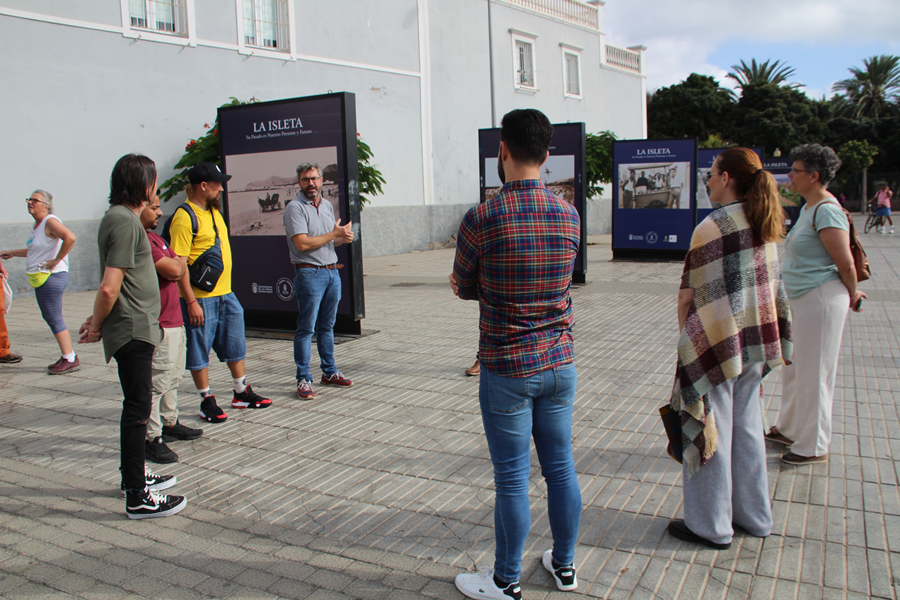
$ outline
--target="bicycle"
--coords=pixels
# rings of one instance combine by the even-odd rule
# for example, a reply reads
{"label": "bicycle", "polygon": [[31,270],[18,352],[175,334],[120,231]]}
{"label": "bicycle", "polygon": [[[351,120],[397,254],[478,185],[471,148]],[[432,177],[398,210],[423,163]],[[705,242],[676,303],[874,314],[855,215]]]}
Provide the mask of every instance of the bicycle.
{"label": "bicycle", "polygon": [[868,204],[868,216],[866,222],[864,226],[864,233],[867,234],[875,227],[878,219],[876,216],[876,212],[877,210],[874,202]]}

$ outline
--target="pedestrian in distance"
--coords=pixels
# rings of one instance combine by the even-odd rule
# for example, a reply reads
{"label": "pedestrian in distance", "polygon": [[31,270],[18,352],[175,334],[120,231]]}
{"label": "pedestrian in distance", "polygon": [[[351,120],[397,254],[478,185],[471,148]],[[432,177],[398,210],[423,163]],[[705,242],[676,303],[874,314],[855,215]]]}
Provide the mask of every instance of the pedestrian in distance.
{"label": "pedestrian in distance", "polygon": [[[887,182],[881,182],[879,190],[871,201],[876,204],[877,208],[876,215],[876,230],[881,234],[889,233],[894,234],[894,228],[891,215],[891,201],[893,193],[890,189]],[[885,226],[885,218],[891,228],[888,232]]]}
{"label": "pedestrian in distance", "polygon": [[146,469],[144,460],[146,432],[151,410],[152,360],[155,348],[161,338],[159,288],[152,258],[152,250],[140,216],[145,206],[156,198],[157,173],[155,163],[146,156],[130,154],[118,159],[110,179],[110,207],[101,220],[98,233],[98,247],[102,277],[96,296],[92,313],[80,327],[80,343],[95,343],[102,340],[106,362],[115,357],[124,398],[120,423],[121,487],[126,499],[126,515],[131,519],[166,517],[180,512],[187,504],[186,497],[161,494],[160,490],[171,488],[177,481],[174,476],[159,476]]}
{"label": "pedestrian in distance", "polygon": [[6,290],[8,277],[8,272],[0,260],[0,365],[5,365],[16,364],[22,361],[23,357],[10,351],[10,344],[5,317],[7,306],[11,301],[10,297],[7,302]]}
{"label": "pedestrian in distance", "polygon": [[849,243],[849,223],[844,212],[827,188],[842,163],[831,147],[807,144],[793,149],[790,156],[794,166],[789,174],[792,189],[807,200],[796,223],[785,239],[783,278],[792,314],[794,354],[793,363],[782,370],[782,401],[776,425],[765,434],[767,439],[791,447],[781,456],[783,464],[802,465],[828,461],[832,430],[832,405],[843,330],[849,310],[862,311],[862,301],[869,297],[858,288],[857,274]]}
{"label": "pedestrian in distance", "polygon": [[53,196],[44,190],[36,190],[26,201],[28,212],[35,221],[27,241],[26,248],[0,251],[0,258],[7,260],[14,257],[25,258],[29,282],[35,290],[35,296],[43,318],[50,328],[58,344],[61,355],[59,359],[48,367],[48,374],[55,375],[79,371],[80,361],[73,349],[70,333],[63,319],[62,310],[63,294],[68,282],[68,256],[76,241],[76,237],[53,212]]}
{"label": "pedestrian in distance", "polygon": [[729,148],[717,156],[709,174],[710,201],[721,206],[708,215],[694,230],[685,262],[677,306],[679,330],[677,370],[671,405],[682,417],[684,520],[672,520],[667,531],[676,538],[720,550],[729,548],[737,527],[756,537],[768,537],[773,524],[767,477],[763,418],[760,399],[762,379],[773,369],[791,360],[791,333],[790,310],[780,274],[777,244],[784,236],[784,215],[775,178],[764,170],[757,154],[746,148]]}

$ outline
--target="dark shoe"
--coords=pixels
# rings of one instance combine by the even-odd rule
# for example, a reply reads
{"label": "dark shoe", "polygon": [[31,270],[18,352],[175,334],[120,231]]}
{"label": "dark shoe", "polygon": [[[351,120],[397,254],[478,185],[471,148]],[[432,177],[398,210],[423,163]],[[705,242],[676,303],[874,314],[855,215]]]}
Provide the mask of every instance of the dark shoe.
{"label": "dark shoe", "polygon": [[208,395],[202,400],[199,416],[210,423],[220,423],[227,420],[227,415],[218,407],[214,395]]}
{"label": "dark shoe", "polygon": [[145,459],[156,463],[163,464],[177,462],[178,458],[177,454],[173,451],[162,441],[161,437],[157,437],[154,441],[146,441],[145,450]]}
{"label": "dark shoe", "polygon": [[164,442],[169,442],[179,440],[185,441],[197,439],[201,437],[203,433],[203,429],[196,429],[185,426],[178,421],[172,427],[163,426],[161,437]]}
{"label": "dark shoe", "polygon": [[683,520],[672,520],[668,526],[668,533],[674,537],[682,541],[701,544],[716,550],[725,550],[730,548],[731,543],[723,544],[713,542],[697,535],[688,528]]}
{"label": "dark shoe", "polygon": [[542,557],[542,563],[544,567],[554,578],[557,588],[562,591],[571,591],[577,589],[578,584],[574,566],[570,565],[562,566],[555,564],[552,558],[552,550],[547,550]]}
{"label": "dark shoe", "polygon": [[0,364],[15,364],[20,362],[24,359],[22,356],[10,352],[5,355],[0,357]]}
{"label": "dark shoe", "polygon": [[771,441],[783,444],[789,446],[793,444],[793,441],[787,438],[779,432],[777,430],[775,427],[771,427],[765,434],[765,439]]}
{"label": "dark shoe", "polygon": [[300,400],[310,400],[315,399],[315,392],[312,386],[312,382],[307,380],[299,380],[297,386],[297,395]]}
{"label": "dark shoe", "polygon": [[235,392],[232,404],[233,408],[241,409],[245,408],[256,409],[266,408],[272,405],[272,400],[260,396],[253,391],[250,385],[247,385],[245,391],[241,393]]}
{"label": "dark shoe", "polygon": [[62,357],[56,362],[48,366],[48,371],[50,375],[56,375],[79,370],[80,364],[80,359],[76,356],[74,361],[71,362]]}
{"label": "dark shoe", "polygon": [[350,387],[353,385],[351,380],[343,376],[343,373],[337,372],[332,375],[327,377],[323,374],[321,379],[321,383],[325,385],[334,385],[342,387]]}
{"label": "dark shoe", "polygon": [[829,460],[829,455],[827,454],[820,456],[814,456],[808,457],[799,455],[791,452],[787,452],[781,457],[781,461],[787,464],[800,466],[809,464],[820,463],[827,463]]}
{"label": "dark shoe", "polygon": [[165,517],[173,515],[181,511],[187,503],[185,496],[168,496],[152,490],[148,492],[127,493],[126,515],[131,519],[139,519]]}
{"label": "dark shoe", "polygon": [[[145,465],[145,484],[150,490],[159,491],[173,487],[177,482],[177,477],[172,475],[159,475],[154,473],[151,468]],[[122,497],[126,496],[124,481],[121,485]]]}
{"label": "dark shoe", "polygon": [[468,376],[473,376],[480,375],[480,360],[477,358],[473,366],[465,370],[465,374]]}

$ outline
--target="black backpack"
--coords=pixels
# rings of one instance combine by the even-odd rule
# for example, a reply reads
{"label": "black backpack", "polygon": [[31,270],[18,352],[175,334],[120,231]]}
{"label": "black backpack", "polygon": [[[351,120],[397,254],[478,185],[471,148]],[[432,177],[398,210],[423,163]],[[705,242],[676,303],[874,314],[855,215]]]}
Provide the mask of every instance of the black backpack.
{"label": "black backpack", "polygon": [[171,222],[179,209],[184,210],[190,216],[192,225],[192,234],[195,239],[198,232],[199,226],[197,215],[191,206],[186,202],[178,206],[171,216],[167,220],[164,224],[161,237],[171,246],[170,231]]}

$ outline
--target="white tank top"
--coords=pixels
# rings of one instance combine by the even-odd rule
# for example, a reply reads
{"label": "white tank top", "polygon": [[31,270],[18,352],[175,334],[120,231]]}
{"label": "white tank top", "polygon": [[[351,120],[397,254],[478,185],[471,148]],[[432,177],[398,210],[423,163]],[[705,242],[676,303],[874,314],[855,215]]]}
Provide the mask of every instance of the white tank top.
{"label": "white tank top", "polygon": [[51,271],[40,266],[46,261],[55,259],[63,243],[62,239],[54,239],[47,236],[45,232],[45,227],[49,219],[60,219],[54,215],[50,214],[45,217],[38,225],[33,228],[27,242],[26,273],[50,272],[54,273],[68,271],[68,256],[64,257]]}

